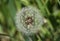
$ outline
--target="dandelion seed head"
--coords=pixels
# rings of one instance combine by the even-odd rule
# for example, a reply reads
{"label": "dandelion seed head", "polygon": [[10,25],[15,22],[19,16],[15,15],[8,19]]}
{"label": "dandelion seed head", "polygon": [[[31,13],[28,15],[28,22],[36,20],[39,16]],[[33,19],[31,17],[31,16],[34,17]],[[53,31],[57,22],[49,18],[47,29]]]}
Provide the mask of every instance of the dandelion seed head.
{"label": "dandelion seed head", "polygon": [[31,6],[22,8],[22,10],[17,12],[16,16],[16,20],[15,23],[16,21],[17,30],[27,35],[29,35],[37,33],[40,29],[43,24],[44,24],[42,15],[40,14],[42,14],[37,8],[33,7],[29,7]]}

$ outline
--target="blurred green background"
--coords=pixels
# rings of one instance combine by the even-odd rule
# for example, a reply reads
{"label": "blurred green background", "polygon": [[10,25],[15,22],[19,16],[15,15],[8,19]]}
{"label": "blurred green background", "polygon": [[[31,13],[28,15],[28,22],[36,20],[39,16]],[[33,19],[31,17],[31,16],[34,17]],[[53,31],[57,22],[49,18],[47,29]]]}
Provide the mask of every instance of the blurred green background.
{"label": "blurred green background", "polygon": [[47,22],[47,23],[44,24],[42,28],[40,33],[35,36],[34,37],[34,41],[60,41],[60,0],[0,0],[0,33],[9,35],[10,37],[11,35],[11,39],[12,37],[14,41],[30,41],[28,40],[24,40],[27,38],[24,38],[22,34],[16,30],[16,26],[14,21],[16,21],[14,19],[17,11],[21,10],[23,7],[32,6],[37,7],[42,13],[42,14],[45,18]]}

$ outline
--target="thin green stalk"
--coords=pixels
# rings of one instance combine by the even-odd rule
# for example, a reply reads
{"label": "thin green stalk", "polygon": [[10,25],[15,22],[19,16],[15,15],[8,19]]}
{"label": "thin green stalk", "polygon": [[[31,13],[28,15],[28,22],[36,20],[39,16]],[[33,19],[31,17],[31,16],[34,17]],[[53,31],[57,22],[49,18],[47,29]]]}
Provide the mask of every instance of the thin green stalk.
{"label": "thin green stalk", "polygon": [[46,11],[47,11],[48,16],[51,14],[48,9],[46,5],[43,0],[40,1],[42,2],[44,6]]}

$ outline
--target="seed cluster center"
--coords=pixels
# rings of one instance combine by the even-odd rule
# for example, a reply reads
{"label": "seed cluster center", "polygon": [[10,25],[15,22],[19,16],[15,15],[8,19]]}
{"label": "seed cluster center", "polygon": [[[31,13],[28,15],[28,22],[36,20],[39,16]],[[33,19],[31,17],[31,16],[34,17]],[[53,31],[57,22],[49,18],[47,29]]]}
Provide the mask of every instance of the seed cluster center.
{"label": "seed cluster center", "polygon": [[27,17],[25,21],[25,22],[27,25],[32,24],[33,20],[32,17]]}

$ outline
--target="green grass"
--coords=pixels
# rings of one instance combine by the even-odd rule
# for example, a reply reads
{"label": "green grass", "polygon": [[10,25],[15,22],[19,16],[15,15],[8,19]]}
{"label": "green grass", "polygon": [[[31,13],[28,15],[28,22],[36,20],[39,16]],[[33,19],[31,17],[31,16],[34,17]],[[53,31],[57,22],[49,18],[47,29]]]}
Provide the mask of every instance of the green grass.
{"label": "green grass", "polygon": [[27,37],[25,35],[25,37],[18,31],[17,31],[15,23],[15,19],[14,21],[16,13],[16,12],[20,10],[24,7],[31,6],[37,7],[42,13],[42,14],[47,21],[48,22],[44,24],[41,30],[42,31],[38,33],[40,34],[34,35],[33,36],[33,40],[36,41],[60,41],[60,1],[58,0],[0,0],[0,33],[7,33],[5,34],[10,35],[13,41],[29,41]]}

